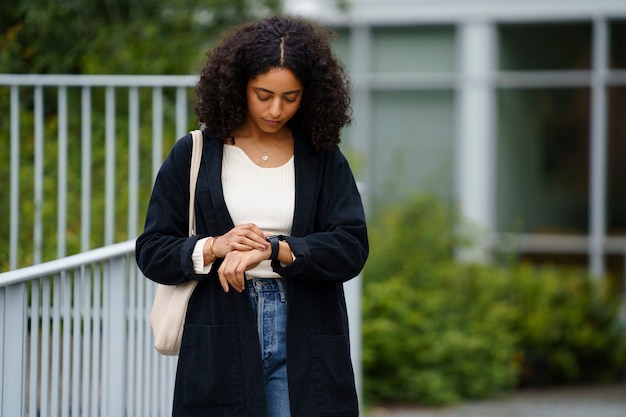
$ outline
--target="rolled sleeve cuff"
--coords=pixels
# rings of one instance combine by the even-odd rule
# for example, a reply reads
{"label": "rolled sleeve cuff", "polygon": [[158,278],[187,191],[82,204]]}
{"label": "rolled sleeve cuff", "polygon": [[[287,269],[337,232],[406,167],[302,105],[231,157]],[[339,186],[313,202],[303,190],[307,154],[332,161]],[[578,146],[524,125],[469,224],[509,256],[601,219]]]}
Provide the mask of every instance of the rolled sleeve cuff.
{"label": "rolled sleeve cuff", "polygon": [[204,261],[203,248],[207,241],[213,237],[206,237],[198,240],[195,245],[191,256],[194,270],[195,274],[207,274],[211,271],[212,262],[205,266]]}

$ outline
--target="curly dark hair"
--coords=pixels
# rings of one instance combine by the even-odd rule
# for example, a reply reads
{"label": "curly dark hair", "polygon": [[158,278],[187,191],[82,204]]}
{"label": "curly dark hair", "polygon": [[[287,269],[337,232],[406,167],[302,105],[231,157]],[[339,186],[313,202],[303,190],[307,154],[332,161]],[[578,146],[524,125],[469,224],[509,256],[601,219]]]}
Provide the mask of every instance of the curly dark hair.
{"label": "curly dark hair", "polygon": [[205,130],[214,134],[221,139],[226,139],[243,123],[246,113],[246,87],[249,80],[274,68],[279,67],[290,69],[303,85],[303,95],[299,110],[287,124],[292,128],[302,129],[307,134],[316,149],[334,149],[340,144],[340,130],[351,122],[350,93],[350,84],[346,71],[333,52],[328,41],[335,33],[298,17],[275,16],[243,24],[232,28],[216,48],[207,52],[208,59],[201,72],[196,91],[198,98],[195,110],[199,122],[205,124]]}

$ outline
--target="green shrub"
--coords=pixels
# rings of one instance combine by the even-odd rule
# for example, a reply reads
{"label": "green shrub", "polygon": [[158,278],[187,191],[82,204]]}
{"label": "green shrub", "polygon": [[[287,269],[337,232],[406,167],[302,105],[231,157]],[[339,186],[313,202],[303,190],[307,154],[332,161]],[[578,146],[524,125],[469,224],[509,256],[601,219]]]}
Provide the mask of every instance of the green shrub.
{"label": "green shrub", "polygon": [[520,385],[536,385],[587,382],[598,382],[615,380],[623,374],[626,351],[624,326],[617,321],[620,304],[616,289],[607,285],[610,281],[606,279],[595,281],[585,271],[544,266],[540,268],[527,265],[516,265],[509,270],[508,296],[515,310],[514,325],[519,335],[518,360],[521,371],[519,378]]}
{"label": "green shrub", "polygon": [[511,327],[513,313],[506,300],[498,300],[497,294],[506,276],[483,266],[456,263],[453,254],[455,249],[464,244],[464,238],[455,233],[457,220],[444,203],[430,196],[415,198],[407,207],[388,210],[370,231],[371,253],[364,275],[363,304],[363,342],[364,390],[366,399],[374,401],[407,401],[428,404],[445,404],[459,401],[465,398],[484,398],[514,385],[517,371],[514,359],[516,337]]}
{"label": "green shrub", "polygon": [[403,206],[387,209],[370,227],[371,254],[364,273],[362,309],[364,392],[366,402],[407,402],[438,405],[493,396],[522,384],[543,381],[547,383],[608,380],[617,378],[624,367],[624,329],[616,325],[619,298],[614,291],[605,291],[586,272],[545,267],[534,267],[513,262],[503,265],[460,263],[455,256],[457,250],[473,243],[471,237],[458,232],[466,229],[456,213],[444,202],[430,195],[422,195]]}

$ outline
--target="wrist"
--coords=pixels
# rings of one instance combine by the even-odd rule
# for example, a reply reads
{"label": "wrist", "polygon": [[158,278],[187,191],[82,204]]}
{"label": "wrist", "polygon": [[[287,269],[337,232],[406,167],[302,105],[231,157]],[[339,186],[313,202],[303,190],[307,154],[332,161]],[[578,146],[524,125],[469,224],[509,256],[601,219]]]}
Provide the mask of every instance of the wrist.
{"label": "wrist", "polygon": [[267,242],[270,243],[270,249],[271,251],[268,259],[270,260],[274,260],[278,259],[279,251],[279,240],[278,236],[274,235],[272,236],[267,236],[266,239]]}
{"label": "wrist", "polygon": [[209,264],[217,260],[218,258],[217,254],[215,253],[217,245],[215,243],[219,235],[214,237],[210,237],[203,239],[204,242],[202,252],[204,259],[205,264]]}
{"label": "wrist", "polygon": [[218,258],[214,250],[214,244],[217,239],[220,236],[216,236],[212,238],[209,245],[209,251],[211,256],[215,259],[217,259]]}

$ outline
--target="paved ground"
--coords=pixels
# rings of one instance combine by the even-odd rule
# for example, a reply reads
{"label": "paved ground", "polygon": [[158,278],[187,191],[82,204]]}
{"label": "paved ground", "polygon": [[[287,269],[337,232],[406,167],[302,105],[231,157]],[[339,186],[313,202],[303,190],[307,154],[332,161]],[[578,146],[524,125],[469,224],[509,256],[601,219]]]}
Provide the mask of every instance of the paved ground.
{"label": "paved ground", "polygon": [[469,403],[456,406],[441,408],[409,407],[375,407],[368,413],[368,417],[626,417],[626,385],[613,386],[539,389],[535,390],[521,390],[501,399]]}

